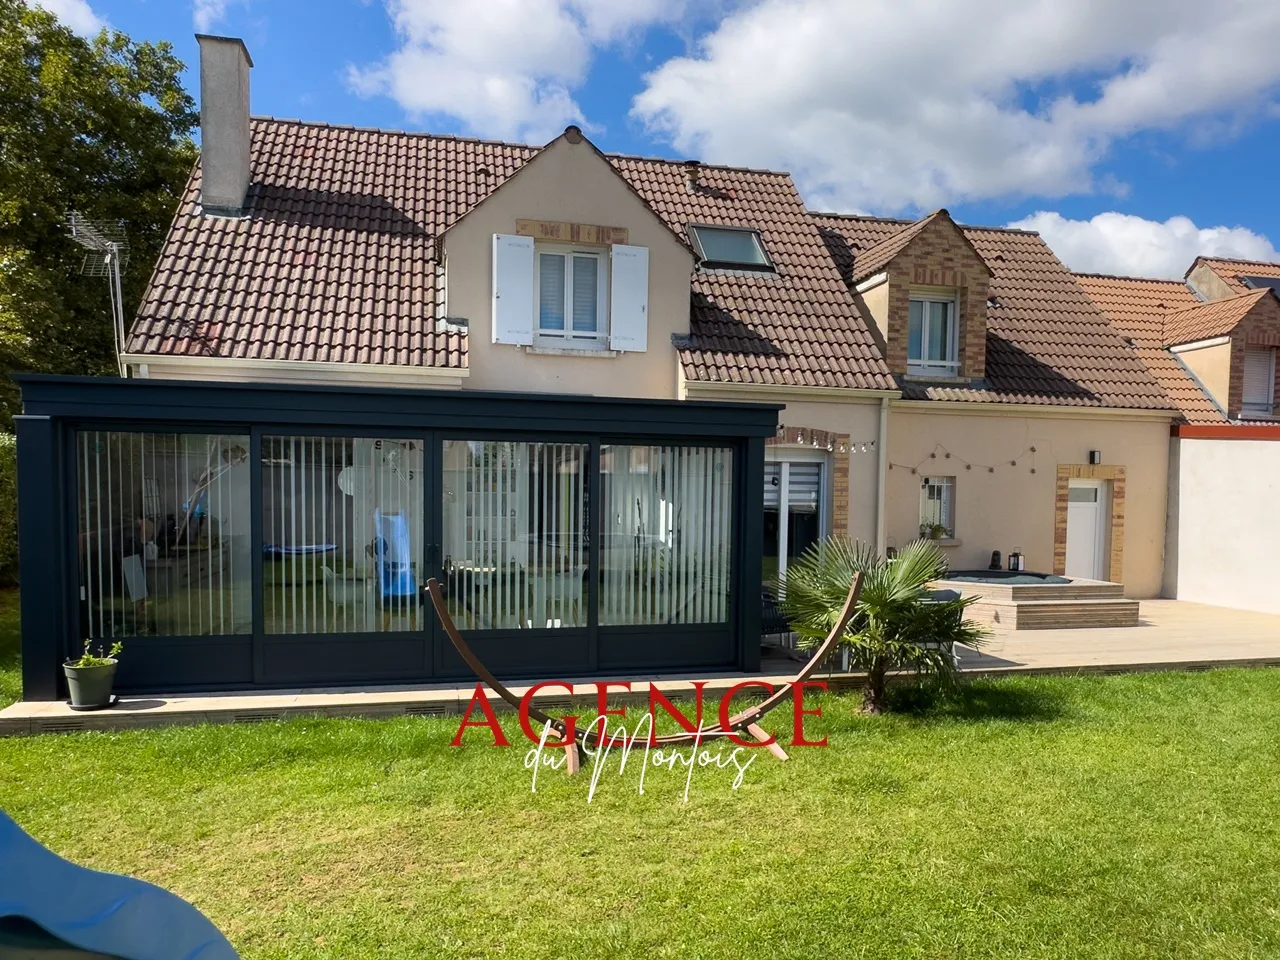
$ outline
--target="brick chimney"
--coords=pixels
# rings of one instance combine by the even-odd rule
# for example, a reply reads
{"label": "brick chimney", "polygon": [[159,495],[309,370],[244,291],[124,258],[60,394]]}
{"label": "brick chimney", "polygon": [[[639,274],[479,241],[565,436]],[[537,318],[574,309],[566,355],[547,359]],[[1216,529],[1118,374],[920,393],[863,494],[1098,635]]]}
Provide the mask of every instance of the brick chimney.
{"label": "brick chimney", "polygon": [[250,155],[249,108],[249,73],[253,63],[242,39],[197,34],[200,52],[201,200],[205,214],[228,216],[242,216],[249,181]]}

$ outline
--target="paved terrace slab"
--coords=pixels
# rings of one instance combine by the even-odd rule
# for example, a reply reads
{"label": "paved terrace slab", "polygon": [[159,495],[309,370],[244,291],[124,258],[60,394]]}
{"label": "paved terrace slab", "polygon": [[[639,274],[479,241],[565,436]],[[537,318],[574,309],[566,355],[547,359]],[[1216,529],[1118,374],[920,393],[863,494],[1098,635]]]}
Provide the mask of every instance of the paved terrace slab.
{"label": "paved terrace slab", "polygon": [[[997,631],[980,652],[963,649],[960,658],[961,670],[970,675],[1037,674],[1204,668],[1235,665],[1280,665],[1280,616],[1170,600],[1142,601],[1139,627]],[[276,720],[300,715],[382,717],[463,713],[476,685],[472,683],[304,689],[127,697],[111,709],[89,713],[71,711],[64,702],[18,702],[0,711],[0,735]],[[610,701],[646,702],[650,683],[670,698],[693,696],[695,680],[705,681],[704,696],[715,702],[732,686],[748,678],[781,684],[796,672],[800,664],[779,659],[766,661],[761,674],[723,673],[712,676],[684,675],[568,678],[579,695],[572,700],[590,712],[595,703],[595,682],[611,679],[631,681],[633,692],[612,691]],[[570,696],[561,688],[547,688],[534,696],[540,706],[557,710],[570,705]],[[833,688],[858,686],[862,678],[849,674],[820,674],[813,679],[828,681]],[[499,710],[507,705],[491,693],[490,702]],[[530,685],[512,685],[522,695]]]}

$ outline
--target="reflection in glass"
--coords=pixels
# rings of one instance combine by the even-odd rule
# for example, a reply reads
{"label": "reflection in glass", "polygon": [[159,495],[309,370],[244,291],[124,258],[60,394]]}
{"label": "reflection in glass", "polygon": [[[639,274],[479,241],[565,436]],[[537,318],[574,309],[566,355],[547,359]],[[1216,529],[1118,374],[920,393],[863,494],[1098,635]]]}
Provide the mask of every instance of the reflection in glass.
{"label": "reflection in glass", "polygon": [[588,560],[586,463],[589,448],[580,444],[459,441],[444,441],[443,544],[447,594],[451,613],[460,629],[495,629],[580,627],[588,624],[585,585]]}
{"label": "reflection in glass", "polygon": [[406,631],[422,628],[423,516],[423,442],[416,439],[390,439],[278,436],[263,438],[263,461],[264,615],[266,632],[276,634]]}
{"label": "reflection in glass", "polygon": [[98,639],[144,635],[185,636],[250,633],[252,629],[248,436],[80,431],[76,437],[78,485],[78,541],[84,637]]}
{"label": "reflection in glass", "polygon": [[672,623],[719,623],[727,620],[732,538],[732,449],[711,447],[605,445],[601,451],[602,513],[600,624],[613,625]]}

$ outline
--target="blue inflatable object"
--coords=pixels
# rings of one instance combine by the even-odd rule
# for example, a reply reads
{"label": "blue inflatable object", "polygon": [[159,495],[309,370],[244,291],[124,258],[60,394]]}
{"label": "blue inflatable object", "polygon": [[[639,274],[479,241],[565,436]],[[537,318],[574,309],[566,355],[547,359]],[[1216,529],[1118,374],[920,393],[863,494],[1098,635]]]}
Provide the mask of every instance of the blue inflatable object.
{"label": "blue inflatable object", "polygon": [[374,513],[376,555],[378,562],[379,584],[383,599],[401,599],[419,596],[410,561],[411,555],[409,528],[404,514],[385,514],[379,509]]}
{"label": "blue inflatable object", "polygon": [[0,918],[21,916],[62,941],[80,949],[130,960],[238,960],[238,954],[218,929],[190,903],[156,886],[134,878],[91,870],[62,859],[29,836],[5,813],[0,810]]}

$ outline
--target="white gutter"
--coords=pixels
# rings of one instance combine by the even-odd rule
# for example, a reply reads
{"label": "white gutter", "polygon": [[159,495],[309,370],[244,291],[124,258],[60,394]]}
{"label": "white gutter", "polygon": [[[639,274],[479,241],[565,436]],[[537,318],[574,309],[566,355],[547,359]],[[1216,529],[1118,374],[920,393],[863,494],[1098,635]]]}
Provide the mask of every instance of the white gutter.
{"label": "white gutter", "polygon": [[456,379],[469,377],[469,368],[432,367],[388,364],[252,359],[151,354],[121,354],[121,363],[138,366],[143,376],[165,368],[200,367],[219,370],[251,370],[267,372],[295,372],[301,374],[341,373],[353,376],[385,377],[401,381],[408,379]]}
{"label": "white gutter", "polygon": [[882,271],[862,281],[855,286],[855,291],[861,293],[878,286],[887,281],[888,277],[887,272]]}
{"label": "white gutter", "polygon": [[894,409],[903,413],[932,413],[940,415],[960,415],[1016,418],[1122,420],[1166,420],[1179,416],[1178,411],[1172,409],[1120,408],[1104,407],[1009,403],[993,401],[899,400],[892,400]]}
{"label": "white gutter", "polygon": [[1231,343],[1231,337],[1225,335],[1208,339],[1181,344],[1169,347],[1172,353],[1177,353],[1227,344]]}
{"label": "white gutter", "polygon": [[690,399],[696,396],[754,396],[757,401],[780,399],[790,396],[800,399],[825,400],[835,402],[877,402],[887,397],[896,398],[901,396],[900,391],[879,389],[805,386],[799,385],[741,383],[723,381],[694,381],[685,379],[685,391]]}
{"label": "white gutter", "polygon": [[886,547],[886,490],[888,467],[888,432],[890,401],[888,397],[882,397],[879,424],[877,497],[876,502],[876,553],[883,555]]}

